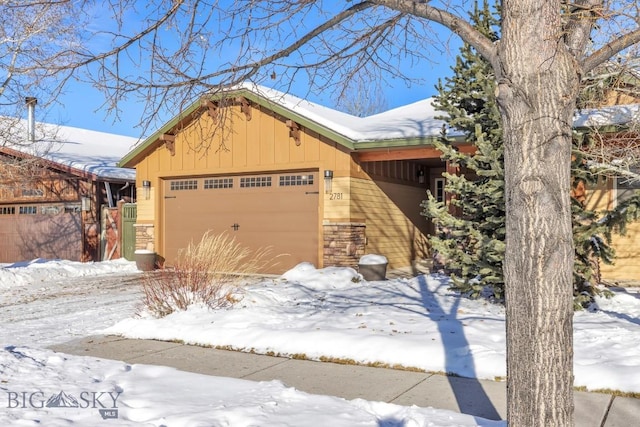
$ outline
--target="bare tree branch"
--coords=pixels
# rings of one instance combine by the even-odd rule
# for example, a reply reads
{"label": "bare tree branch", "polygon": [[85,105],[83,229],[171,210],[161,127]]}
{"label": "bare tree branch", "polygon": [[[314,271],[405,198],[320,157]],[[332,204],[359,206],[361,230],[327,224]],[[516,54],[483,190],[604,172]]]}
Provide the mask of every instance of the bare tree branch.
{"label": "bare tree branch", "polygon": [[589,37],[593,27],[596,18],[602,14],[604,0],[579,0],[571,4],[567,4],[569,18],[566,27],[565,34],[565,42],[570,52],[577,57],[581,56],[585,50],[589,41]]}
{"label": "bare tree branch", "polygon": [[497,52],[493,43],[479,32],[467,21],[447,11],[431,6],[426,2],[417,2],[409,0],[370,0],[374,3],[407,14],[423,18],[443,25],[459,36],[466,42],[472,46],[498,70],[500,69],[497,65]]}
{"label": "bare tree branch", "polygon": [[607,43],[584,60],[582,68],[584,72],[589,72],[609,59],[629,47],[640,42],[640,29],[636,29],[636,30],[623,35]]}

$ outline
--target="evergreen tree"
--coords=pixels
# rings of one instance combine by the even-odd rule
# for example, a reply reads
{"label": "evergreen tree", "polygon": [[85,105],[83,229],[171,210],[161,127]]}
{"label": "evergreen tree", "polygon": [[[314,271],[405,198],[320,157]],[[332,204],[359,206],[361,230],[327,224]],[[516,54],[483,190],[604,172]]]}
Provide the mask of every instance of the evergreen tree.
{"label": "evergreen tree", "polygon": [[[494,92],[495,84],[491,67],[473,48],[465,44],[461,49],[452,70],[454,75],[437,84],[438,94],[434,104],[437,110],[444,112],[446,116],[440,117],[458,134],[462,134],[465,140],[474,144],[477,150],[473,156],[458,152],[453,141],[443,131],[443,137],[434,144],[443,154],[442,159],[457,167],[459,174],[444,173],[446,182],[445,191],[453,196],[449,206],[437,201],[431,193],[423,203],[423,214],[434,223],[436,230],[430,239],[431,248],[446,260],[446,270],[452,273],[453,287],[476,297],[488,284],[498,299],[502,299],[504,284],[502,266],[504,253],[505,229],[503,151],[502,134],[497,106],[493,98],[486,95]],[[470,19],[487,37],[497,40],[495,29],[498,23],[485,0],[481,9],[476,5]]]}
{"label": "evergreen tree", "polygon": [[[451,274],[453,288],[476,298],[489,289],[495,299],[502,300],[504,291],[502,264],[505,247],[504,177],[502,133],[497,105],[494,98],[495,81],[490,65],[468,45],[463,45],[452,69],[453,76],[439,82],[434,104],[436,109],[447,114],[441,117],[455,133],[476,146],[476,153],[472,155],[461,153],[456,149],[455,139],[448,136],[444,129],[442,137],[434,144],[443,154],[441,158],[459,169],[457,174],[443,173],[446,182],[445,191],[452,196],[449,206],[437,201],[430,192],[422,205],[422,214],[432,221],[436,229],[430,240],[432,248],[445,263],[445,271]],[[574,292],[576,308],[587,306],[599,290],[593,284],[599,282],[599,262],[612,264],[615,254],[610,245],[612,232],[624,232],[625,223],[640,217],[640,194],[632,197],[606,215],[588,209],[582,192],[572,190],[572,215],[575,252],[574,277]],[[576,144],[572,169],[572,181],[575,190],[595,184],[600,172],[585,161]],[[481,8],[476,5],[470,19],[482,33],[495,40],[499,21],[485,0]]]}

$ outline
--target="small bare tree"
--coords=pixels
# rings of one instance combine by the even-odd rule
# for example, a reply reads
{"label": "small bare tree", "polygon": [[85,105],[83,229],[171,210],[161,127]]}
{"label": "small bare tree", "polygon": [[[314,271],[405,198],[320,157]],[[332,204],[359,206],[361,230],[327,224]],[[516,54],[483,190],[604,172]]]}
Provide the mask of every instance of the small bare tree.
{"label": "small bare tree", "polygon": [[341,110],[358,117],[365,117],[385,111],[388,106],[380,81],[371,81],[365,76],[360,75],[349,81],[348,86],[338,94],[336,101],[337,109]]}
{"label": "small bare tree", "polygon": [[85,2],[79,1],[6,0],[0,2],[0,14],[2,21],[0,28],[0,115],[0,144],[4,154],[0,159],[3,180],[1,185],[14,187],[43,179],[46,170],[41,160],[58,140],[58,129],[54,126],[46,126],[35,122],[35,115],[31,125],[24,118],[28,110],[27,105],[46,114],[48,108],[56,104],[66,84],[78,67],[77,47],[83,44],[84,29],[89,21],[85,12]]}
{"label": "small bare tree", "polygon": [[[3,21],[0,27],[0,68],[3,72],[0,76],[0,115],[7,117],[24,117],[26,97],[38,97],[39,108],[46,112],[47,107],[55,103],[65,84],[79,65],[79,59],[76,55],[79,46],[84,44],[89,17],[84,11],[89,5],[86,1],[53,0],[5,0],[0,3],[0,11]],[[16,135],[12,132],[16,127],[15,123],[10,122],[1,130],[8,133],[0,135],[5,140],[14,140]],[[27,133],[22,132],[22,141]]]}

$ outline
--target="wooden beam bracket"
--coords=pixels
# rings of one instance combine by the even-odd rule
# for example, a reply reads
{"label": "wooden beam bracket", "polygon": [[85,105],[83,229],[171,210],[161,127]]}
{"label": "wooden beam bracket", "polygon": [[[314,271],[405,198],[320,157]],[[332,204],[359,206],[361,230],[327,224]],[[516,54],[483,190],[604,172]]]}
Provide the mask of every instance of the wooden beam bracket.
{"label": "wooden beam bracket", "polygon": [[166,148],[167,148],[172,156],[175,156],[175,135],[169,134],[164,134],[160,135],[159,140],[164,142],[165,149]]}
{"label": "wooden beam bracket", "polygon": [[248,100],[244,97],[238,97],[237,96],[236,101],[240,104],[242,113],[244,113],[246,117],[247,121],[250,121],[252,117],[251,114],[251,106]]}
{"label": "wooden beam bracket", "polygon": [[217,124],[219,120],[220,114],[219,108],[217,104],[216,104],[210,100],[206,99],[202,99],[201,102],[201,106],[205,108],[207,108],[207,112],[211,119]]}
{"label": "wooden beam bracket", "polygon": [[301,143],[300,136],[301,132],[300,131],[300,127],[297,123],[292,120],[286,120],[286,125],[289,129],[289,136],[294,139],[296,145],[299,146]]}

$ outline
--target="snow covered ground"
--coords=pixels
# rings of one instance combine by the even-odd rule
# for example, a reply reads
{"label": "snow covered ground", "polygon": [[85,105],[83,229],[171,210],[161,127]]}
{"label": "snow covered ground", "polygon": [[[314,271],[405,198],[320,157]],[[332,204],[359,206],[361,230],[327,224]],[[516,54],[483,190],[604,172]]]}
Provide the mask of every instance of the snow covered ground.
{"label": "snow covered ground", "polygon": [[8,268],[0,268],[0,323],[2,327],[0,334],[0,345],[24,345],[36,347],[44,347],[95,333],[133,314],[140,299],[141,292],[137,282],[141,277],[134,264],[125,260],[97,263],[81,263],[65,261],[49,261],[37,260],[28,264],[13,265]]}
{"label": "snow covered ground", "polygon": [[[89,264],[56,261],[0,269],[0,345],[0,425],[100,425],[107,422],[116,425],[173,425],[410,426],[490,426],[505,425],[446,411],[306,394],[273,381],[260,383],[186,373],[174,369],[63,355],[46,350],[46,346],[102,331],[137,338],[177,339],[190,343],[227,346],[249,351],[304,355],[310,359],[331,358],[399,365],[481,378],[503,377],[505,373],[504,309],[483,301],[469,301],[449,291],[445,277],[431,276],[375,282],[359,281],[354,270],[343,268],[318,269],[303,263],[280,278],[249,284],[237,295],[243,299],[234,308],[211,312],[197,306],[158,320],[140,310],[137,281],[141,278],[133,263],[123,261]],[[598,299],[599,311],[575,313],[575,363],[576,385],[640,392],[640,346],[640,294],[638,289],[620,289],[612,300]]]}

